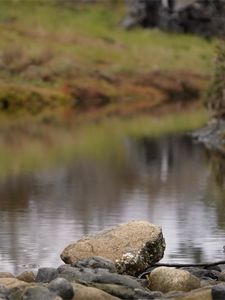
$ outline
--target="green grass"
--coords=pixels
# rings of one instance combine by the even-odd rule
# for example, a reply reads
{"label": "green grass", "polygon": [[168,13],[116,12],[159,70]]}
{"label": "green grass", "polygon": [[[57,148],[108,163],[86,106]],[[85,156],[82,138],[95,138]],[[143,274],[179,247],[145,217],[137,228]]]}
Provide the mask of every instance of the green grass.
{"label": "green grass", "polygon": [[[144,72],[159,69],[165,70],[184,69],[206,74],[211,72],[214,41],[207,41],[197,37],[182,35],[162,33],[157,30],[146,30],[138,29],[128,32],[122,29],[121,22],[125,14],[124,5],[116,5],[76,6],[74,9],[52,5],[47,1],[42,3],[33,1],[23,0],[10,3],[6,1],[0,1],[0,19],[1,25],[0,32],[1,36],[0,45],[1,53],[6,54],[11,51],[11,57],[20,55],[16,49],[20,49],[24,59],[44,55],[47,51],[51,52],[54,63],[46,62],[38,66],[40,72],[47,68],[57,69],[57,62],[64,58],[73,59],[73,66],[83,69],[99,69],[114,74],[125,71],[136,72]],[[65,73],[61,72],[54,80],[56,81],[65,80],[67,73],[65,69]],[[21,74],[16,74],[16,79],[22,79],[29,77],[25,69]],[[35,84],[38,78],[39,72],[29,80]]]}

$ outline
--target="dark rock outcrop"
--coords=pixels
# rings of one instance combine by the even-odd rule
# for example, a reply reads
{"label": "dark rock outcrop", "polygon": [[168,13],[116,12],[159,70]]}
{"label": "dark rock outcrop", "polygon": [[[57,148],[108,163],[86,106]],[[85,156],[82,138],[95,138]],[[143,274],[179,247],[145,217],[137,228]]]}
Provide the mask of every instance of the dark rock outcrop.
{"label": "dark rock outcrop", "polygon": [[137,26],[147,27],[151,28],[156,27],[166,31],[197,34],[206,37],[219,36],[223,36],[225,32],[225,0],[169,0],[165,1],[161,0],[127,0],[128,14],[123,23],[123,26],[128,29]]}

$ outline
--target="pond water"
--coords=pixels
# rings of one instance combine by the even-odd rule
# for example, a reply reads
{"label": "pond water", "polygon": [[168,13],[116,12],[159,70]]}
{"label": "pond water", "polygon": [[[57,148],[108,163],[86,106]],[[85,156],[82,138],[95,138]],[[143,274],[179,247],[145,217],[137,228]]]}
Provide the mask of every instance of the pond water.
{"label": "pond water", "polygon": [[136,140],[127,138],[123,141],[124,160],[108,160],[80,159],[66,165],[24,175],[11,175],[0,180],[0,261],[1,271],[8,271],[18,273],[26,269],[47,266],[57,266],[61,264],[59,256],[65,246],[86,234],[92,233],[132,219],[146,220],[162,226],[167,245],[163,262],[201,262],[225,259],[223,248],[225,241],[225,166],[224,159],[217,155],[209,153],[200,145],[195,144],[189,137],[171,135],[155,139],[145,138]]}

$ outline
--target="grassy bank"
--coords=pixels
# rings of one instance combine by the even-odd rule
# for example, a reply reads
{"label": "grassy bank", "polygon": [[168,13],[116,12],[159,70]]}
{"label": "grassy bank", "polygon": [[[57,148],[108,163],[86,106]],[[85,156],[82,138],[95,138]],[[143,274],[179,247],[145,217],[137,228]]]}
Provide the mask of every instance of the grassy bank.
{"label": "grassy bank", "polygon": [[[125,13],[125,6],[121,4],[81,5],[53,5],[51,1],[0,1],[0,111],[4,114],[20,117],[29,114],[35,117],[50,110],[52,116],[73,118],[86,112],[101,116],[119,114],[123,115],[132,114],[136,111],[150,110],[153,106],[165,101],[174,94],[178,97],[188,89],[188,95],[185,100],[200,98],[201,91],[206,87],[212,66],[212,57],[214,42],[191,36],[161,33],[157,30],[146,30],[138,29],[129,32],[122,30],[121,21]],[[192,89],[198,91],[194,95],[189,93]]]}

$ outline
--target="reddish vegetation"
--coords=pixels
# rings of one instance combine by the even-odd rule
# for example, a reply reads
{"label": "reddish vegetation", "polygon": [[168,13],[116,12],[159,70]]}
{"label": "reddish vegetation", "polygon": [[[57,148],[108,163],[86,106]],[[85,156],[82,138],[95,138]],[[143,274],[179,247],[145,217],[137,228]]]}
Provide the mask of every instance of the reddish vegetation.
{"label": "reddish vegetation", "polygon": [[47,111],[63,116],[64,119],[69,119],[76,115],[79,119],[79,116],[87,118],[91,120],[115,115],[122,116],[131,116],[135,114],[152,113],[156,114],[170,112],[175,110],[188,109],[201,105],[202,92],[205,90],[206,86],[209,81],[208,77],[186,72],[158,72],[160,71],[146,74],[120,74],[116,77],[111,77],[100,74],[97,74],[84,80],[84,78],[69,82],[61,87],[47,88],[29,86],[13,85],[2,85],[0,95],[0,110],[5,113],[13,114],[22,112],[26,114],[39,115]]}
{"label": "reddish vegetation", "polygon": [[77,114],[93,119],[101,117],[117,115],[125,117],[140,114],[163,114],[176,111],[195,108],[202,105],[202,95],[209,81],[209,77],[186,72],[152,72],[148,74],[138,74],[134,75],[128,74],[121,74],[115,79],[110,80],[107,77],[104,88],[100,82],[96,81],[94,85],[86,85],[84,89],[76,89],[72,92],[78,96],[78,101],[76,101],[75,110]]}

